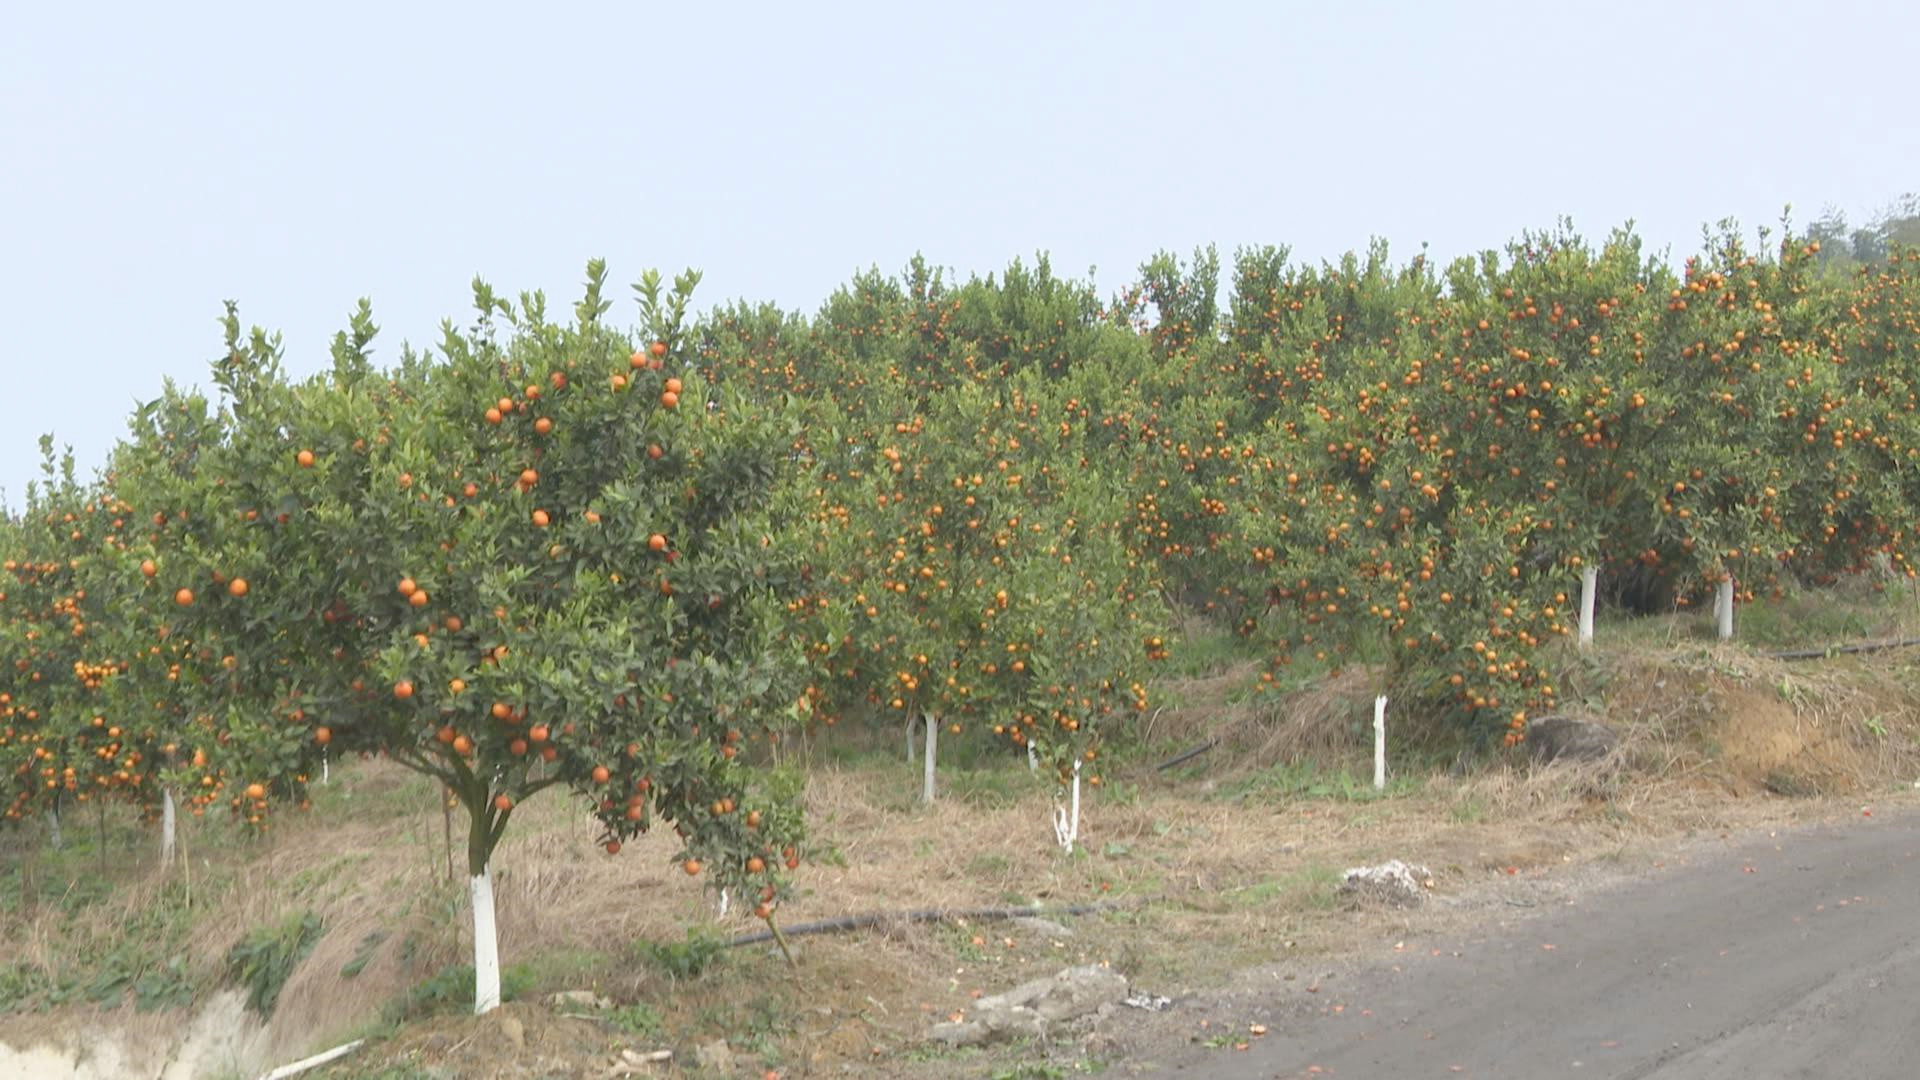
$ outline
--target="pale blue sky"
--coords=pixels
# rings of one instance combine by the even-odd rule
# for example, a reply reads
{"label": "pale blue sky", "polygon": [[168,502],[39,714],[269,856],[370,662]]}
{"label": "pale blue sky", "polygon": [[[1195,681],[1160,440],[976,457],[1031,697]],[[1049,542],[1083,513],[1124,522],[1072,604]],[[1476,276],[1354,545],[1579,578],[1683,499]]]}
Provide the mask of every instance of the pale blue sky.
{"label": "pale blue sky", "polygon": [[1920,140],[1911,81],[1920,10],[1914,3],[1429,2],[792,4],[182,3],[164,5],[15,3],[0,20],[0,482],[17,506],[45,429],[97,466],[135,401],[156,395],[164,376],[199,382],[217,349],[221,300],[240,300],[243,318],[285,331],[292,371],[313,372],[357,297],[372,297],[389,360],[403,338],[430,342],[443,315],[464,316],[471,276],[571,302],[586,258],[604,255],[623,284],[648,267],[704,269],[703,305],[743,296],[809,310],[858,268],[899,269],[916,251],[965,273],[1046,249],[1059,269],[1117,287],[1154,250],[1280,242],[1315,260],[1385,237],[1405,256],[1427,240],[1440,257],[1491,246],[1566,213],[1592,235],[1632,217],[1655,245],[1689,246],[1708,219],[1772,222],[1790,201],[1803,221],[1829,201],[1858,214],[1920,185]]}

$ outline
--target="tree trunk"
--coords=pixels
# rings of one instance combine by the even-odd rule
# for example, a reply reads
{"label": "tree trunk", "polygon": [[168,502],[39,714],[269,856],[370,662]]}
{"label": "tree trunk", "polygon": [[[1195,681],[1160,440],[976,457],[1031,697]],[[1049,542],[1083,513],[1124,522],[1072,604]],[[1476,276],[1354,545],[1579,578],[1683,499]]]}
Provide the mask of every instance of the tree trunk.
{"label": "tree trunk", "polygon": [[60,815],[58,806],[56,801],[56,805],[50,808],[47,813],[50,846],[56,851],[63,850],[64,846],[64,837],[62,832]]}
{"label": "tree trunk", "polygon": [[480,1015],[491,1011],[501,1004],[501,991],[497,928],[490,860],[494,844],[504,824],[505,812],[496,815],[490,812],[490,792],[487,783],[477,780],[462,796],[470,814],[468,861],[470,895],[473,917],[473,940],[475,991],[474,1013]]}
{"label": "tree trunk", "polygon": [[1388,699],[1385,695],[1376,697],[1373,726],[1375,750],[1373,785],[1376,790],[1384,790],[1386,783],[1386,751],[1385,712]]}
{"label": "tree trunk", "polygon": [[1056,840],[1067,855],[1072,856],[1078,837],[1080,818],[1080,781],[1081,763],[1077,758],[1073,765],[1070,789],[1070,807],[1061,807],[1056,803],[1053,811]]}
{"label": "tree trunk", "polygon": [[163,790],[161,829],[161,861],[163,869],[170,868],[173,863],[176,849],[176,805],[173,793],[169,787]]}
{"label": "tree trunk", "polygon": [[916,759],[916,752],[915,731],[917,719],[913,714],[909,714],[905,728],[905,740],[906,762],[911,765]]}
{"label": "tree trunk", "polygon": [[477,1016],[498,1008],[501,998],[500,975],[494,902],[490,867],[484,867],[470,878],[470,893],[473,912],[475,999],[474,1011]]}
{"label": "tree trunk", "polygon": [[1716,610],[1718,629],[1718,639],[1722,641],[1732,640],[1734,633],[1734,581],[1729,573],[1718,584],[1716,592]]}
{"label": "tree trunk", "polygon": [[936,800],[935,768],[937,755],[938,722],[929,714],[923,714],[921,719],[924,729],[923,784],[921,802],[930,805]]}
{"label": "tree trunk", "polygon": [[1597,567],[1589,565],[1581,569],[1581,592],[1578,645],[1582,648],[1587,648],[1592,645],[1594,638],[1594,624],[1597,599]]}

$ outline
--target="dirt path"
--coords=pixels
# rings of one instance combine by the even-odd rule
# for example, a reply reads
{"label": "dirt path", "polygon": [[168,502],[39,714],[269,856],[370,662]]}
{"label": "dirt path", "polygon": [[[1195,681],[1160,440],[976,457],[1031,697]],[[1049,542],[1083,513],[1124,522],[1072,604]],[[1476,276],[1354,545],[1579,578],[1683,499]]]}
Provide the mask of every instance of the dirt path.
{"label": "dirt path", "polygon": [[1231,1078],[1318,1076],[1371,1078],[1566,1077],[1653,1080],[1846,1076],[1852,1080],[1910,1077],[1920,1056],[1920,974],[1920,815],[1906,813],[1897,820],[1795,831],[1744,844],[1622,887],[1589,893],[1553,911],[1452,942],[1410,949],[1404,962],[1338,978],[1312,992],[1275,995],[1265,1037],[1246,1038],[1247,1050],[1191,1046],[1166,1054],[1158,1065],[1130,1062],[1137,1075]]}

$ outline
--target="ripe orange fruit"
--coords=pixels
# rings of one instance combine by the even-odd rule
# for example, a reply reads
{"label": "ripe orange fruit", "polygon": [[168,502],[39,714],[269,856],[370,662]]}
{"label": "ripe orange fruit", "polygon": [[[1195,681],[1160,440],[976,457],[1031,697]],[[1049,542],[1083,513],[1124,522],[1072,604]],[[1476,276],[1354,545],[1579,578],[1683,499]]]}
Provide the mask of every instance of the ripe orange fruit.
{"label": "ripe orange fruit", "polygon": [[618,840],[610,840],[605,845],[605,849],[608,855],[617,855],[621,849],[622,845]]}
{"label": "ripe orange fruit", "polygon": [[667,546],[667,541],[663,534],[656,533],[651,535],[648,540],[649,549],[654,552],[659,552],[664,551]]}
{"label": "ripe orange fruit", "polygon": [[529,739],[535,743],[541,743],[547,741],[549,734],[549,728],[545,725],[535,725],[529,729],[528,734]]}
{"label": "ripe orange fruit", "polygon": [[452,728],[448,726],[442,726],[436,732],[435,736],[438,741],[444,744],[451,744],[455,742],[456,734]]}
{"label": "ripe orange fruit", "polygon": [[497,425],[503,422],[503,414],[498,408],[490,407],[485,412],[484,417],[487,423],[491,425]]}
{"label": "ripe orange fruit", "polygon": [[184,607],[193,604],[195,598],[192,590],[187,588],[181,588],[175,594],[174,598],[177,605]]}
{"label": "ripe orange fruit", "polygon": [[314,739],[317,745],[324,746],[328,745],[331,740],[331,732],[329,727],[321,726],[315,730]]}
{"label": "ripe orange fruit", "polygon": [[611,389],[616,392],[624,390],[628,384],[627,378],[624,375],[616,373],[611,376],[609,381]]}
{"label": "ripe orange fruit", "polygon": [[630,357],[630,367],[637,370],[646,368],[649,362],[646,355],[643,351],[637,350]]}
{"label": "ripe orange fruit", "polygon": [[672,391],[664,391],[660,397],[660,402],[663,407],[669,409],[676,409],[680,398],[677,393]]}
{"label": "ripe orange fruit", "polygon": [[662,341],[654,341],[649,348],[654,357],[664,357],[668,351],[668,347],[666,343]]}
{"label": "ripe orange fruit", "polygon": [[462,679],[457,677],[450,680],[449,687],[450,692],[454,694],[458,694],[465,691],[467,683]]}
{"label": "ripe orange fruit", "polygon": [[534,526],[540,528],[544,528],[548,526],[550,522],[550,518],[546,511],[537,509],[532,512],[531,519]]}
{"label": "ripe orange fruit", "polygon": [[665,380],[663,390],[677,395],[683,391],[683,383],[678,377],[670,377]]}
{"label": "ripe orange fruit", "polygon": [[550,433],[554,424],[551,419],[546,417],[540,417],[535,421],[534,428],[536,434],[542,435],[546,435]]}
{"label": "ripe orange fruit", "polygon": [[758,856],[754,856],[749,859],[746,864],[747,871],[752,874],[760,874],[766,869],[766,865],[763,859]]}
{"label": "ripe orange fruit", "polygon": [[527,752],[528,744],[524,739],[516,738],[509,742],[508,748],[511,754],[515,756],[522,756]]}
{"label": "ripe orange fruit", "polygon": [[757,829],[762,821],[761,814],[758,810],[749,812],[746,818],[746,824],[749,829]]}
{"label": "ripe orange fruit", "polygon": [[497,796],[494,800],[495,808],[501,811],[508,811],[514,806],[512,798],[504,793]]}
{"label": "ripe orange fruit", "polygon": [[303,449],[296,454],[296,461],[299,466],[305,468],[311,468],[315,463],[315,455],[311,450]]}
{"label": "ripe orange fruit", "polygon": [[[772,913],[771,907],[767,903],[763,902],[757,905],[754,910],[755,916],[763,920],[769,919]],[[769,1070],[769,1075],[777,1076],[777,1074]]]}
{"label": "ripe orange fruit", "polygon": [[699,860],[690,858],[683,862],[682,868],[687,875],[692,876],[697,875],[703,867]]}
{"label": "ripe orange fruit", "polygon": [[429,594],[424,590],[417,590],[410,595],[408,599],[411,606],[418,608],[426,606],[430,601]]}
{"label": "ripe orange fruit", "polygon": [[456,735],[452,741],[452,747],[459,755],[466,756],[472,751],[472,742],[466,735]]}
{"label": "ripe orange fruit", "polygon": [[230,595],[235,598],[243,598],[248,594],[249,588],[248,582],[243,578],[235,578],[229,583],[228,590]]}
{"label": "ripe orange fruit", "polygon": [[647,454],[650,460],[658,460],[663,456],[664,452],[663,448],[657,444],[650,444],[647,449]]}
{"label": "ripe orange fruit", "polygon": [[248,799],[256,801],[264,799],[266,794],[266,788],[260,783],[256,782],[248,785],[245,790],[245,794]]}
{"label": "ripe orange fruit", "polygon": [[142,575],[148,578],[153,578],[157,573],[157,565],[152,559],[142,561],[139,568]]}
{"label": "ripe orange fruit", "polygon": [[511,717],[512,713],[511,707],[503,702],[495,702],[492,706],[490,712],[495,719],[504,721]]}
{"label": "ripe orange fruit", "polygon": [[610,771],[604,766],[595,766],[591,772],[591,776],[594,783],[599,784],[604,784],[608,782],[610,778]]}
{"label": "ripe orange fruit", "polygon": [[414,594],[418,587],[415,581],[409,577],[404,577],[398,584],[397,589],[400,594],[404,596],[410,596]]}

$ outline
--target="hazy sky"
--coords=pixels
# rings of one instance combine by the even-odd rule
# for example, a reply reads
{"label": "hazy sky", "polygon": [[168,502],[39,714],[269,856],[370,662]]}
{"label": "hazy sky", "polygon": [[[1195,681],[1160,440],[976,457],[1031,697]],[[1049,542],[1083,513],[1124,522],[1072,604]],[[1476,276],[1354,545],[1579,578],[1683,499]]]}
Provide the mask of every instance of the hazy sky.
{"label": "hazy sky", "polygon": [[1315,261],[1384,236],[1405,256],[1425,240],[1443,258],[1493,245],[1566,214],[1591,235],[1632,218],[1654,245],[1689,246],[1709,219],[1773,222],[1788,202],[1805,221],[1829,201],[1858,215],[1920,185],[1920,132],[1911,80],[1920,6],[1908,3],[1397,2],[794,4],[183,3],[9,4],[0,37],[0,486],[17,506],[48,429],[91,469],[166,376],[198,383],[218,350],[221,301],[239,300],[244,320],[284,331],[293,372],[313,372],[357,297],[371,296],[389,360],[402,340],[433,341],[442,316],[464,316],[474,273],[509,291],[540,286],[564,310],[590,256],[605,256],[622,284],[649,267],[704,269],[703,305],[742,297],[812,310],[835,285],[866,266],[897,270],[917,251],[966,273],[1045,249],[1058,269],[1117,287],[1154,250],[1283,242]]}

